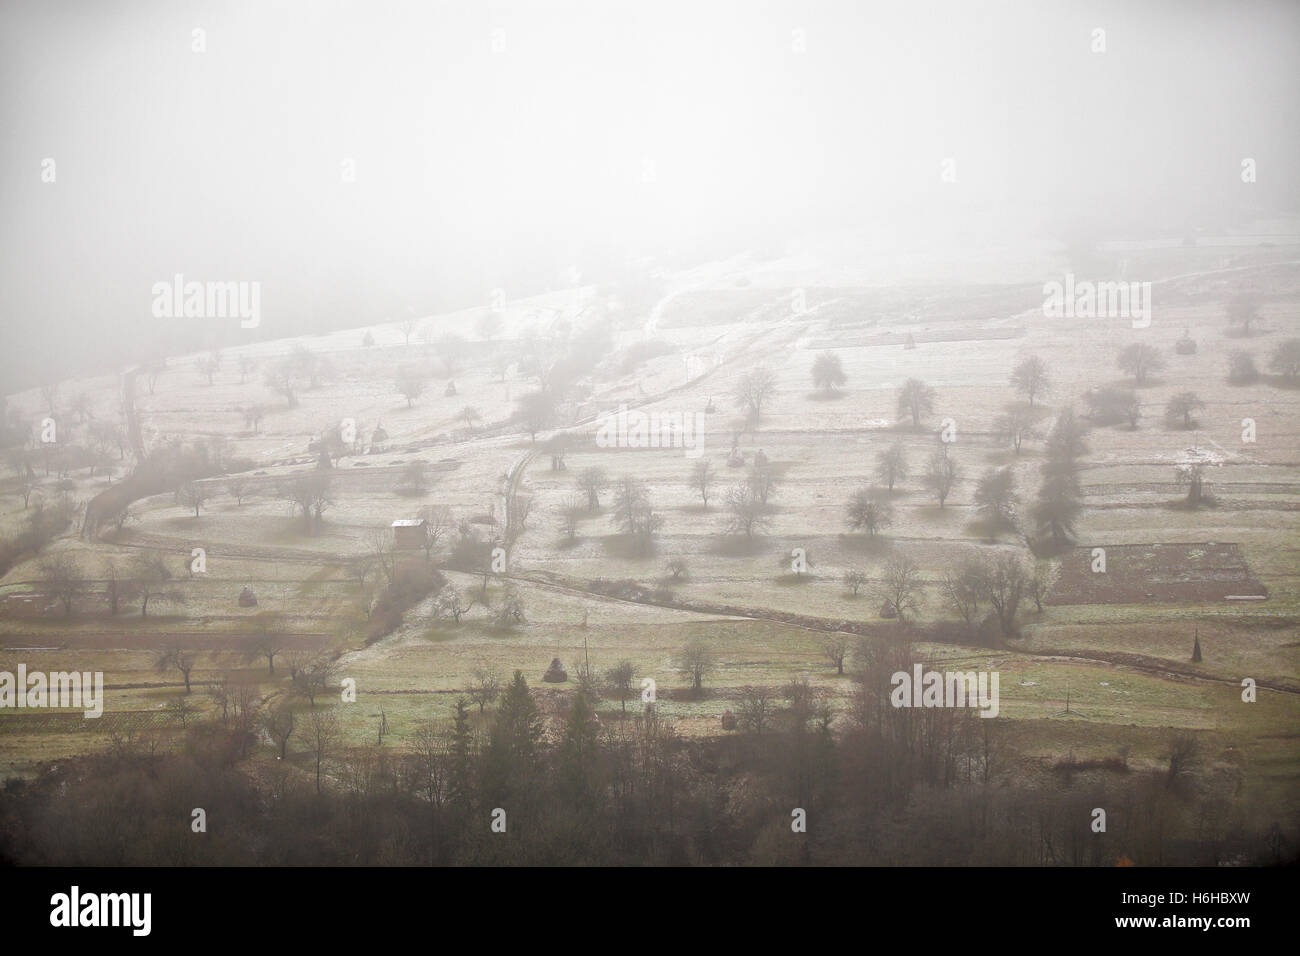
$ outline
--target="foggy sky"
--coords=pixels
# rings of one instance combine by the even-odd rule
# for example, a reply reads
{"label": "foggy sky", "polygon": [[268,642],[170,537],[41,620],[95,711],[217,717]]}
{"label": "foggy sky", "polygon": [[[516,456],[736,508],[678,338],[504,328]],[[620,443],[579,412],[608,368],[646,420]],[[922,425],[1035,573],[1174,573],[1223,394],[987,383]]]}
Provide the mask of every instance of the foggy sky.
{"label": "foggy sky", "polygon": [[[0,313],[4,332],[0,392],[132,361],[146,351],[211,333],[150,316],[150,286],[177,273],[199,280],[260,280],[263,291],[262,339],[486,302],[493,287],[520,296],[559,284],[568,267],[592,283],[615,280],[631,255],[679,266],[832,227],[925,235],[969,230],[1060,238],[1078,227],[1099,235],[1176,235],[1298,209],[1300,4],[1285,2],[1052,3],[682,2],[119,2],[6,2],[0,10]],[[1258,183],[1239,182],[1242,157],[1258,161]],[[1090,52],[1093,28],[1106,29],[1106,53]],[[941,183],[940,162],[955,159],[957,182]],[[57,182],[41,182],[43,159],[57,161]],[[206,53],[191,51],[193,28],[206,30]],[[355,161],[356,182],[341,182],[343,160]]]}

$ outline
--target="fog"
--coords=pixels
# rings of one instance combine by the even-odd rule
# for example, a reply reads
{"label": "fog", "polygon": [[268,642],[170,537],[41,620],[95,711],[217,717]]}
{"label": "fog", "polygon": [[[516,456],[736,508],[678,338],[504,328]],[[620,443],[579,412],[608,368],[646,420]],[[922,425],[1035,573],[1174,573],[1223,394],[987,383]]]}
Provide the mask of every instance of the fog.
{"label": "fog", "polygon": [[[925,248],[1035,239],[1176,237],[1296,213],[1300,7],[1293,3],[1004,3],[726,2],[310,3],[88,2],[8,3],[0,13],[0,206],[4,392],[120,365],[164,351],[349,327],[485,302],[494,288],[511,298],[574,283],[615,283],[634,270],[679,268],[738,253],[776,256],[798,237],[846,231]],[[152,316],[150,287],[179,273],[198,280],[261,282],[263,319],[256,330]],[[1255,159],[1257,182],[1241,182],[1242,158]]]}

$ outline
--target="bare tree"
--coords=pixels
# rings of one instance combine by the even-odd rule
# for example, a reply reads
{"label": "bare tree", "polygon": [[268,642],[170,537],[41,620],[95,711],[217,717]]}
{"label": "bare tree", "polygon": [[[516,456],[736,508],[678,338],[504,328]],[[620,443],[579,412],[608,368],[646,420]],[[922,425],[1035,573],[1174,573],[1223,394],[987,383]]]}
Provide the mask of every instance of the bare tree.
{"label": "bare tree", "polygon": [[238,506],[242,506],[242,501],[246,498],[251,496],[253,491],[254,486],[250,478],[240,476],[234,476],[227,480],[226,484],[226,488],[229,495],[236,500]]}
{"label": "bare tree", "polygon": [[629,660],[623,659],[607,672],[606,678],[614,689],[616,695],[620,701],[622,712],[626,714],[626,700],[636,694],[633,686],[637,676],[637,667]]}
{"label": "bare tree", "polygon": [[1028,593],[1032,579],[1032,572],[1028,571],[1015,555],[1003,555],[981,567],[979,579],[982,595],[994,609],[1003,635],[1012,635],[1015,631],[1015,618],[1022,600]]}
{"label": "bare tree", "polygon": [[266,660],[268,664],[268,673],[274,675],[274,660],[281,652],[285,645],[285,636],[282,632],[283,624],[281,616],[275,612],[265,611],[256,615],[252,620],[255,633],[246,646],[246,657],[250,660]]}
{"label": "bare tree", "polygon": [[747,686],[741,690],[741,699],[738,707],[737,722],[740,730],[758,735],[766,732],[775,712],[775,703],[769,690],[764,687]]}
{"label": "bare tree", "polygon": [[1117,364],[1120,370],[1132,375],[1137,385],[1144,385],[1150,376],[1164,369],[1167,363],[1164,357],[1151,345],[1144,343],[1133,343],[1123,349],[1119,354]]}
{"label": "bare tree", "polygon": [[948,496],[960,477],[960,470],[955,460],[942,449],[934,452],[927,463],[925,478],[925,484],[935,495],[942,509]]}
{"label": "bare tree", "polygon": [[193,508],[195,517],[199,517],[200,508],[211,498],[211,488],[203,482],[191,481],[183,484],[176,490],[175,497],[177,503],[186,508]]}
{"label": "bare tree", "polygon": [[1005,528],[1016,528],[1018,512],[1019,497],[1016,492],[1014,472],[1010,468],[988,469],[978,480],[974,496],[974,500],[978,510],[993,531]]}
{"label": "bare tree", "polygon": [[1015,367],[1011,375],[1011,383],[1015,389],[1025,395],[1029,405],[1032,407],[1036,398],[1046,394],[1050,391],[1050,381],[1046,364],[1040,357],[1031,355],[1020,361]]}
{"label": "bare tree", "polygon": [[913,428],[919,428],[922,415],[933,411],[934,399],[934,391],[922,381],[911,377],[904,384],[897,395],[897,410],[900,418],[911,416]]}
{"label": "bare tree", "polygon": [[995,420],[994,426],[995,432],[999,439],[1014,450],[1015,454],[1019,455],[1024,441],[1038,438],[1035,416],[1031,410],[1019,405],[1009,408]]}
{"label": "bare tree", "polygon": [[314,759],[315,767],[316,792],[321,793],[322,768],[325,762],[332,754],[341,737],[341,727],[336,709],[311,710],[307,717],[305,730],[309,749]]}
{"label": "bare tree", "polygon": [[461,617],[472,607],[475,602],[471,600],[468,604],[465,603],[460,591],[453,585],[447,585],[439,594],[435,604],[434,612],[436,619],[443,620],[449,617],[453,619],[456,624],[460,623]]}
{"label": "bare tree", "polygon": [[62,604],[65,617],[70,616],[74,601],[86,590],[88,582],[72,555],[66,552],[44,559],[40,565],[42,587],[45,592]]}
{"label": "bare tree", "polygon": [[502,677],[483,663],[474,668],[471,674],[471,681],[468,695],[470,700],[477,705],[481,716],[486,706],[495,703],[500,693],[502,685]]}
{"label": "bare tree", "polygon": [[293,687],[296,692],[308,699],[310,707],[314,708],[315,697],[327,692],[336,678],[337,664],[327,653],[321,652],[296,668],[292,678]]}
{"label": "bare tree", "polygon": [[437,550],[441,542],[448,538],[455,526],[455,516],[449,507],[445,505],[426,505],[419,510],[418,515],[425,523],[425,536],[422,543],[427,559]]}
{"label": "bare tree", "polygon": [[758,421],[761,417],[763,405],[776,393],[776,376],[771,370],[760,366],[745,373],[737,383],[734,394],[736,405],[746,412],[747,417],[752,421]]}
{"label": "bare tree", "polygon": [[702,689],[704,679],[715,670],[716,664],[713,653],[702,639],[696,638],[687,643],[681,652],[677,661],[678,673],[691,680],[693,689],[698,692]]}
{"label": "bare tree", "polygon": [[1195,423],[1192,416],[1196,411],[1205,409],[1206,405],[1194,392],[1186,391],[1175,394],[1170,399],[1166,408],[1166,422],[1187,429],[1191,429]]}
{"label": "bare tree", "polygon": [[301,385],[301,380],[299,366],[291,357],[286,357],[279,360],[264,371],[264,382],[272,389],[285,397],[289,408],[296,408],[298,404],[297,393]]}
{"label": "bare tree", "polygon": [[476,407],[472,406],[465,406],[458,414],[458,418],[466,423],[467,427],[473,432],[476,422],[481,421],[483,417]]}
{"label": "bare tree", "polygon": [[867,578],[864,572],[858,569],[850,569],[845,571],[842,577],[842,581],[846,587],[850,589],[852,596],[856,598],[859,594],[860,589],[867,583]]}
{"label": "bare tree", "polygon": [[141,617],[146,617],[150,600],[155,599],[175,601],[179,599],[179,592],[168,588],[167,584],[173,577],[162,554],[153,550],[137,556],[132,563],[131,578],[138,584],[141,601]]}
{"label": "bare tree", "polygon": [[555,418],[556,406],[554,398],[550,393],[544,390],[539,390],[521,396],[518,400],[514,417],[523,432],[530,435],[530,439],[535,442],[538,433],[551,426]]}
{"label": "bare tree", "polygon": [[694,463],[690,479],[690,487],[701,496],[704,507],[707,511],[709,497],[715,482],[716,473],[709,459],[701,458]]}
{"label": "bare tree", "polygon": [[261,405],[254,405],[244,408],[242,411],[245,427],[251,427],[254,434],[258,433],[262,421],[265,416],[265,408]]}
{"label": "bare tree", "polygon": [[837,675],[844,675],[844,663],[850,647],[848,635],[844,634],[834,634],[824,642],[824,651],[831,664],[835,666]]}
{"label": "bare tree", "polygon": [[398,323],[398,327],[403,335],[405,348],[409,348],[411,338],[419,326],[419,322],[417,318],[412,316],[402,318]]}
{"label": "bare tree", "polygon": [[413,407],[414,400],[422,394],[426,385],[426,381],[422,372],[416,367],[407,365],[399,368],[396,377],[396,389],[407,401],[407,408]]}
{"label": "bare tree", "polygon": [[569,541],[575,541],[580,520],[586,511],[582,498],[575,494],[566,497],[562,502],[559,510],[561,530]]}
{"label": "bare tree", "polygon": [[882,586],[885,597],[885,604],[900,621],[904,621],[908,611],[916,610],[918,606],[917,601],[924,588],[919,569],[916,563],[906,558],[896,558],[887,563],[884,570],[884,578]]}
{"label": "bare tree", "polygon": [[1176,466],[1175,472],[1176,478],[1179,483],[1188,487],[1186,501],[1189,506],[1195,507],[1205,501],[1204,488],[1204,481],[1205,463],[1200,461],[1191,461]]}
{"label": "bare tree", "polygon": [[948,607],[960,617],[968,629],[972,627],[978,622],[979,603],[983,595],[983,582],[980,570],[974,563],[969,563],[955,571],[946,572],[941,580],[940,588]]}
{"label": "bare tree", "polygon": [[838,386],[843,385],[847,379],[840,356],[831,352],[821,352],[816,359],[812,367],[812,377],[815,387],[828,395],[833,394]]}
{"label": "bare tree", "polygon": [[597,511],[600,506],[599,496],[608,486],[609,482],[607,474],[603,468],[596,466],[585,468],[579,475],[577,482],[579,490],[586,494],[588,511],[593,512]]}
{"label": "bare tree", "polygon": [[1035,567],[1033,575],[1029,583],[1029,596],[1034,600],[1036,609],[1040,614],[1043,610],[1043,603],[1053,586],[1055,579],[1055,573],[1052,566],[1040,561]]}
{"label": "bare tree", "polygon": [[893,509],[889,503],[876,497],[865,487],[854,492],[847,505],[847,522],[851,531],[865,530],[870,537],[874,537],[877,533],[890,526],[893,520]]}
{"label": "bare tree", "polygon": [[879,453],[877,459],[877,476],[885,483],[891,493],[897,482],[904,480],[908,477],[908,466],[905,449],[901,442],[896,442]]}
{"label": "bare tree", "polygon": [[296,512],[302,515],[304,530],[309,534],[315,534],[319,528],[320,521],[323,514],[334,502],[331,480],[329,474],[317,471],[290,479],[280,486],[279,496],[290,503]]}
{"label": "bare tree", "polygon": [[154,656],[155,669],[161,673],[176,669],[183,677],[186,695],[191,694],[191,674],[199,658],[197,651],[172,645],[156,649]]}
{"label": "bare tree", "polygon": [[287,746],[296,726],[296,716],[291,704],[287,701],[283,701],[278,705],[266,711],[263,721],[263,725],[269,735],[279,748],[279,754],[281,761],[287,757]]}
{"label": "bare tree", "polygon": [[755,533],[760,533],[771,525],[766,506],[750,483],[732,486],[728,491],[726,497],[727,507],[731,517],[727,526],[727,534],[744,534],[747,540],[752,540]]}
{"label": "bare tree", "polygon": [[1240,326],[1244,335],[1249,336],[1251,331],[1250,325],[1259,319],[1259,302],[1257,297],[1249,291],[1233,297],[1227,304],[1227,314],[1230,326],[1235,327]]}

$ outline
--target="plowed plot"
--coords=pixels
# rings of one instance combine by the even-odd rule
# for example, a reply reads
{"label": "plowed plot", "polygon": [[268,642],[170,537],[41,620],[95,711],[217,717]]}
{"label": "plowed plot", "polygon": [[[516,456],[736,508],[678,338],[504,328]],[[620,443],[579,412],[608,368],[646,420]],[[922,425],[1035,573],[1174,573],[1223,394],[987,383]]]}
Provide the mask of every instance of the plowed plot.
{"label": "plowed plot", "polygon": [[1145,544],[1104,546],[1106,572],[1094,572],[1094,547],[1078,547],[1063,558],[1059,579],[1048,601],[1052,605],[1170,603],[1215,601],[1235,597],[1267,597],[1267,589],[1252,577],[1237,544],[1210,542],[1186,544]]}

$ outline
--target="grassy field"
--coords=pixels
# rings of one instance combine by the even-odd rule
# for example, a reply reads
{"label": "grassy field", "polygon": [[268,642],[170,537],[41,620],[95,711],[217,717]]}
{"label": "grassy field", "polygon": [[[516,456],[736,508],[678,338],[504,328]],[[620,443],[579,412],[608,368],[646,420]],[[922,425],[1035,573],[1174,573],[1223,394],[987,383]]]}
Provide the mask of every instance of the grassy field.
{"label": "grassy field", "polygon": [[[1001,673],[1001,714],[1026,765],[1045,766],[1067,755],[1111,756],[1126,746],[1134,766],[1158,766],[1171,728],[1202,734],[1217,766],[1238,768],[1251,788],[1290,811],[1300,808],[1298,581],[1300,392],[1267,375],[1254,385],[1225,384],[1227,352],[1245,347],[1264,365],[1269,349],[1296,331],[1300,289],[1296,267],[1268,267],[1262,318],[1251,338],[1228,337],[1221,300],[1236,273],[1280,258],[1276,249],[1221,257],[1190,249],[1157,251],[1128,267],[1157,279],[1152,326],[1134,330],[1127,320],[1044,319],[1025,285],[875,289],[772,268],[671,297],[648,334],[639,316],[618,316],[612,356],[586,385],[586,400],[560,410],[577,443],[560,471],[508,420],[518,398],[537,386],[515,366],[493,370],[492,354],[553,333],[554,315],[572,315],[583,297],[565,292],[509,306],[490,340],[472,336],[476,312],[434,317],[408,347],[397,327],[374,327],[375,345],[362,347],[363,330],[227,350],[212,385],[193,367],[195,356],[173,358],[152,391],[136,388],[144,442],[152,448],[170,439],[223,438],[230,456],[250,459],[264,490],[238,504],[215,478],[218,494],[195,515],[164,494],[139,501],[139,521],[85,540],[65,534],[48,551],[71,554],[95,581],[148,548],[166,552],[180,600],[108,617],[102,595],[83,597],[68,618],[42,592],[37,558],[20,561],[0,582],[0,668],[103,670],[108,688],[104,723],[90,731],[49,715],[0,713],[0,775],[29,775],[41,762],[107,746],[117,733],[168,734],[179,725],[167,707],[184,694],[179,674],[155,669],[151,649],[170,642],[199,652],[190,702],[199,713],[217,706],[204,690],[223,674],[254,682],[263,697],[288,693],[282,666],[274,676],[242,652],[268,611],[292,647],[338,650],[338,675],[356,680],[358,703],[342,708],[349,742],[374,741],[382,714],[390,729],[385,746],[406,747],[424,722],[446,719],[477,668],[524,673],[550,712],[560,712],[573,685],[539,682],[552,658],[602,671],[626,658],[656,683],[659,711],[688,735],[722,734],[720,718],[750,685],[774,689],[804,677],[843,714],[854,685],[832,667],[822,647],[837,621],[880,622],[879,575],[891,556],[915,560],[928,584],[916,617],[927,624],[947,616],[936,582],[967,555],[1025,552],[1011,534],[991,542],[975,519],[973,481],[985,468],[1011,466],[1026,501],[1037,485],[1042,444],[1032,441],[1016,456],[994,439],[994,419],[1015,397],[1007,377],[1018,358],[1041,355],[1053,373],[1044,420],[1092,387],[1123,381],[1114,359],[1123,345],[1145,341],[1167,355],[1168,367],[1142,389],[1140,427],[1097,427],[1089,433],[1078,547],[1212,543],[1233,544],[1242,573],[1267,588],[1267,600],[1247,603],[1215,599],[1135,602],[1129,586],[1022,614],[1020,636],[993,650],[923,642],[917,650],[931,660]],[[503,575],[488,587],[494,605],[510,586],[524,600],[525,622],[498,629],[477,606],[458,624],[435,619],[433,597],[414,605],[395,632],[367,645],[365,609],[375,587],[349,575],[346,560],[364,552],[366,531],[441,504],[460,518],[506,519],[512,470],[525,461],[516,492],[532,509]],[[752,540],[728,531],[724,492],[744,471],[727,467],[735,384],[759,364],[775,372],[778,390],[738,446],[750,462],[760,449],[778,474],[768,527]],[[648,412],[704,413],[703,451],[719,478],[707,509],[688,483],[694,459],[682,450],[598,448],[594,413],[628,403]],[[664,522],[652,553],[636,554],[611,524],[608,496],[567,541],[558,514],[586,467],[643,479]],[[315,469],[308,442],[344,418],[367,436],[380,424],[390,437],[382,447],[338,460],[337,495],[319,534],[309,535],[267,483]],[[848,531],[844,504],[855,489],[875,484],[875,456],[897,440],[906,448],[912,472],[891,494],[895,521],[877,540]],[[334,372],[290,409],[253,372],[240,383],[240,350],[264,365],[301,343],[328,359]],[[917,479],[942,419],[952,419],[963,478],[941,509]],[[1173,464],[1191,446],[1213,449],[1222,461],[1209,478],[1213,507],[1182,509]],[[693,638],[706,640],[718,660],[701,697],[690,696],[673,660]],[[913,376],[936,389],[935,406],[921,430],[897,421],[895,390]],[[587,587],[594,579],[627,580],[673,592],[658,606],[603,597]],[[848,382],[834,398],[815,393],[808,372],[819,349],[834,347]],[[1172,394],[1191,389],[1206,403],[1193,431],[1166,427],[1162,410]],[[28,514],[13,474],[0,483],[0,533],[14,534]],[[433,381],[410,409],[392,384],[397,367],[427,363]],[[86,391],[106,418],[119,403],[120,383],[111,377],[63,385],[63,395]],[[125,459],[108,474],[71,473],[75,498],[87,499],[124,474]],[[440,336],[456,332],[472,340],[461,368],[439,370]],[[426,491],[402,493],[401,468],[415,460],[430,466]],[[629,369],[620,356],[649,335],[667,352]],[[796,626],[769,618],[790,612],[826,621],[826,628]],[[840,580],[853,567],[870,581],[855,599]],[[808,575],[791,574],[791,550],[802,548],[812,563]],[[239,410],[254,403],[267,408],[255,434]],[[467,595],[478,593],[478,577],[445,571]],[[37,418],[41,397],[31,392],[10,400]],[[1241,679],[1261,682],[1258,703],[1241,702]],[[185,571],[193,547],[206,550],[206,573]],[[1195,355],[1173,354],[1184,332],[1199,343]],[[737,611],[714,614],[671,606],[686,601]],[[617,720],[623,706],[607,694],[601,718]],[[257,608],[237,606],[245,584],[257,592]],[[1256,441],[1242,442],[1243,418],[1256,422]],[[688,570],[674,580],[666,566],[681,557]],[[791,308],[793,289],[805,290],[805,311]],[[459,415],[468,405],[480,413],[472,428]],[[1194,634],[1205,657],[1190,663]]]}

